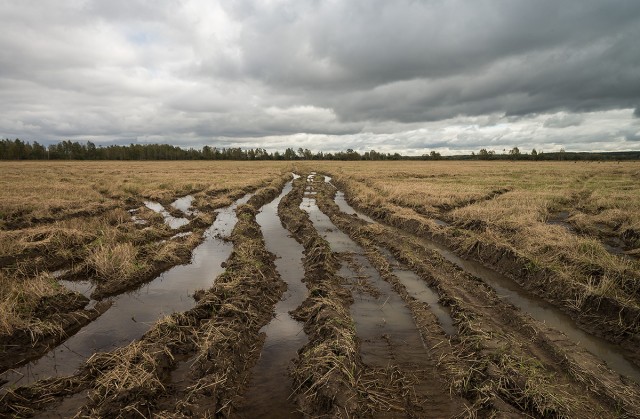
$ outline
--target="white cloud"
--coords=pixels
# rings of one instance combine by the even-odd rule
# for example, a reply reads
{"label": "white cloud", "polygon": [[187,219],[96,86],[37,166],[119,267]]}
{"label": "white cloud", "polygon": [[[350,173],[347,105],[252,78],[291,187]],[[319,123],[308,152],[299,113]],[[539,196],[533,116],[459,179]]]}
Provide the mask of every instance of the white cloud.
{"label": "white cloud", "polygon": [[18,2],[0,2],[0,20],[4,35],[0,39],[0,136],[47,142],[63,139],[109,141],[166,142],[184,146],[223,145],[277,149],[300,146],[315,150],[372,149],[418,155],[433,149],[448,153],[464,153],[483,148],[501,149],[510,147],[579,150],[614,150],[637,149],[639,132],[638,101],[640,94],[640,4],[633,2],[604,3],[594,0],[568,1],[561,9],[551,0],[537,2],[493,0],[488,5],[464,0],[320,2],[300,0],[256,1],[221,1],[79,0],[75,1],[29,0]]}

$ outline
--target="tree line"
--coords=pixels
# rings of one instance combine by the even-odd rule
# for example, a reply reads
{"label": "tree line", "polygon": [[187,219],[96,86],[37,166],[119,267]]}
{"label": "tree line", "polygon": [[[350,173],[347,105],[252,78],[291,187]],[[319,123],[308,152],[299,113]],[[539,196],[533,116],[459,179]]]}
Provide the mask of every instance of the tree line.
{"label": "tree line", "polygon": [[205,146],[201,149],[186,149],[166,144],[140,144],[97,146],[91,141],[83,143],[66,140],[45,147],[37,142],[5,139],[0,141],[0,160],[373,160],[377,161],[384,160],[640,160],[640,151],[628,152],[566,152],[563,148],[558,152],[542,153],[534,149],[529,153],[524,153],[517,147],[499,152],[492,150],[482,149],[469,155],[455,156],[443,156],[434,150],[421,156],[404,156],[397,153],[383,153],[373,150],[360,153],[351,149],[334,153],[314,152],[305,148],[288,148],[282,152],[278,151],[270,152],[262,148],[221,148]]}

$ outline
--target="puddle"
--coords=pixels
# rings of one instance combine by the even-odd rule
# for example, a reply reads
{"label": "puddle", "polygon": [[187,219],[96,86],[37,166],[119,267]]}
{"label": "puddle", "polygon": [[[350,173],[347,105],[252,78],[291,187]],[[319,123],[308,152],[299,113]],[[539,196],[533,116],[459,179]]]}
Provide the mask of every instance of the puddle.
{"label": "puddle", "polygon": [[457,335],[457,330],[453,323],[449,309],[439,303],[440,297],[437,292],[431,289],[425,281],[421,279],[418,275],[399,262],[387,249],[379,248],[379,250],[389,262],[392,268],[392,273],[399,278],[409,294],[417,300],[428,304],[430,309],[436,316],[440,325],[447,335],[452,336]]}
{"label": "puddle", "polygon": [[321,212],[318,207],[314,198],[306,192],[299,207],[308,213],[311,221],[320,235],[331,244],[331,249],[335,252],[352,252],[357,253],[362,250],[356,243],[352,241],[350,237],[335,227],[327,215]]}
{"label": "puddle", "polygon": [[446,227],[450,226],[450,224],[442,220],[433,218],[435,219],[431,219],[435,222],[435,224],[439,226]]}
{"label": "puddle", "polygon": [[192,216],[197,215],[197,211],[191,209],[194,198],[192,195],[188,195],[177,199],[170,205],[174,208],[178,209],[183,213],[188,216]]}
{"label": "puddle", "polygon": [[560,226],[564,228],[570,232],[575,233],[574,229],[568,221],[570,214],[566,211],[560,211],[562,212],[555,213],[550,215],[547,221],[547,224]]}
{"label": "puddle", "polygon": [[[353,264],[343,263],[339,272],[340,276],[350,280],[354,302],[351,307],[351,314],[356,326],[357,335],[362,340],[361,355],[365,363],[385,366],[390,362],[388,342],[395,343],[407,350],[409,358],[417,355],[413,352],[423,353],[425,349],[422,340],[409,311],[399,295],[392,289],[391,285],[382,279],[379,274],[366,258],[364,249],[334,225],[326,214],[321,212],[313,198],[305,197],[300,207],[307,212],[314,226],[320,235],[326,239],[334,252],[350,253]],[[390,340],[380,339],[385,334]],[[374,292],[366,292],[367,288]]]}
{"label": "puddle", "polygon": [[[82,281],[59,280],[58,283],[68,289],[79,293],[90,299],[90,296],[94,289],[94,287],[91,282],[86,280]],[[92,304],[96,300],[91,300]]]}
{"label": "puddle", "polygon": [[173,216],[159,203],[151,201],[145,201],[144,203],[146,207],[157,213],[161,214],[164,218],[165,223],[172,229],[176,229],[181,227],[189,223],[189,220],[185,218],[178,218]]}
{"label": "puddle", "polygon": [[[382,279],[379,274],[363,254],[351,254],[352,263],[344,263],[338,273],[350,283],[354,302],[351,306],[350,311],[356,327],[356,333],[361,342],[361,356],[364,363],[374,366],[385,367],[393,363],[410,363],[425,357],[425,346],[412,318],[411,313],[399,295],[392,289],[391,285]],[[366,289],[373,290],[373,294]]]}
{"label": "puddle", "polygon": [[144,225],[148,223],[147,220],[142,219],[134,215],[133,214],[132,219],[135,224]]}
{"label": "puddle", "polygon": [[348,204],[342,191],[337,191],[335,197],[335,202],[338,206],[342,212],[350,215],[354,214],[358,217],[370,223],[374,223],[374,220],[368,216],[362,213],[357,211]]}
{"label": "puddle", "polygon": [[301,282],[304,276],[303,257],[303,248],[282,225],[277,213],[277,208],[280,200],[293,189],[291,180],[286,185],[279,197],[270,203],[265,205],[257,215],[256,219],[261,228],[267,249],[277,257],[275,261],[276,267],[281,277],[287,284],[287,289],[275,308],[275,317],[261,331],[266,333],[266,339],[258,362],[252,371],[252,376],[239,413],[248,417],[272,417],[276,418],[303,417],[297,410],[295,403],[289,398],[293,390],[293,383],[287,371],[292,359],[297,356],[297,352],[308,340],[303,330],[303,324],[293,319],[288,313],[300,305],[306,297],[308,288]]}
{"label": "puddle", "polygon": [[176,234],[171,237],[170,236],[170,240],[176,239],[178,238],[187,237],[193,234],[193,232],[184,232]]}
{"label": "puddle", "polygon": [[[235,213],[236,206],[247,201],[252,194],[248,194],[230,206],[219,210],[215,222],[205,232],[203,242],[194,250],[190,264],[175,266],[138,290],[115,297],[111,308],[95,320],[43,357],[18,368],[0,374],[0,381],[7,380],[10,385],[25,385],[46,377],[72,374],[89,356],[96,352],[109,351],[128,344],[143,335],[161,316],[190,309],[196,304],[191,295],[197,290],[210,287],[218,275],[224,271],[221,264],[227,260],[233,249],[232,243],[219,238],[229,236],[237,220]],[[75,286],[70,281],[66,281],[64,286]]]}
{"label": "puddle", "polygon": [[484,266],[478,262],[461,258],[446,247],[425,238],[419,238],[427,247],[438,252],[447,260],[453,263],[468,273],[481,279],[495,290],[498,295],[535,319],[548,325],[562,332],[571,340],[605,362],[611,369],[640,383],[640,369],[625,358],[616,346],[600,338],[589,334],[578,328],[574,321],[569,316],[546,301],[531,294],[519,285],[505,276]]}

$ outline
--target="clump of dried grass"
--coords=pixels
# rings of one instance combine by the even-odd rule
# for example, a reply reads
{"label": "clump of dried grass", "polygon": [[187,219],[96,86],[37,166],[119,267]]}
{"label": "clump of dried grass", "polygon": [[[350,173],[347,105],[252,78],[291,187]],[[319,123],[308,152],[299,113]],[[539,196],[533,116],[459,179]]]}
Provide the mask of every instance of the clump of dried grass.
{"label": "clump of dried grass", "polygon": [[88,267],[93,270],[100,279],[110,281],[120,279],[125,280],[135,275],[144,268],[137,259],[138,249],[130,243],[119,243],[112,245],[101,245],[95,248],[89,256],[87,262]]}
{"label": "clump of dried grass", "polygon": [[9,335],[18,329],[31,330],[35,341],[37,337],[47,332],[51,326],[44,323],[33,317],[43,298],[59,295],[63,290],[48,273],[42,273],[32,278],[18,278],[0,270],[0,335]]}

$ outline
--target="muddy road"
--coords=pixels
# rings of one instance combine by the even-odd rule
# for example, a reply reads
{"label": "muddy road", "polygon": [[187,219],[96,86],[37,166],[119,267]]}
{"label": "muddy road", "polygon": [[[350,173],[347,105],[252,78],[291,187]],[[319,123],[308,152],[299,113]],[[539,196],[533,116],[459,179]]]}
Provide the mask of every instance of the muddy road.
{"label": "muddy road", "polygon": [[[5,368],[0,397],[0,415],[23,417],[231,417],[235,418],[472,417],[640,417],[640,373],[628,349],[591,335],[553,305],[518,286],[512,279],[427,236],[411,225],[403,226],[368,208],[356,209],[350,205],[348,190],[329,176],[299,169],[295,175],[287,174],[218,211],[215,221],[207,228],[190,264],[176,266],[136,291],[90,302],[92,290],[84,288],[86,309],[101,310],[78,326],[78,331],[38,360],[16,361]],[[188,212],[193,199],[186,196],[170,208]],[[158,207],[167,224],[176,216]],[[177,226],[186,234],[189,224]]]}

